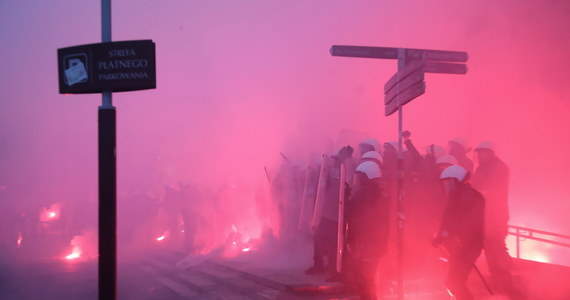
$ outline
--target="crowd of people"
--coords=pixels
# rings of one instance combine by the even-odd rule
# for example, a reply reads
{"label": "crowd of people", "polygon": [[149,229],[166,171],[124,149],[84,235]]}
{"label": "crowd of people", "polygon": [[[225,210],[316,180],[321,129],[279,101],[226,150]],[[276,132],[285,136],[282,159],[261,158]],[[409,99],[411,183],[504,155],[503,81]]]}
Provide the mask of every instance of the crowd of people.
{"label": "crowd of people", "polygon": [[448,255],[447,274],[445,284],[449,292],[457,299],[474,299],[467,285],[468,277],[480,255],[484,252],[491,277],[489,288],[494,293],[514,299],[524,299],[523,293],[515,286],[511,272],[511,260],[506,245],[509,218],[508,199],[509,168],[497,155],[492,142],[481,142],[473,150],[476,155],[476,165],[466,154],[471,151],[463,138],[450,139],[447,148],[434,145],[425,148],[424,155],[413,144],[410,132],[403,132],[404,149],[399,157],[398,142],[379,143],[375,138],[362,140],[356,150],[350,145],[344,146],[334,153],[313,160],[307,171],[302,197],[299,230],[306,224],[314,238],[313,264],[304,273],[311,275],[326,275],[328,281],[343,281],[356,287],[363,299],[375,299],[379,282],[394,280],[397,270],[398,224],[406,224],[399,229],[405,230],[404,255],[410,273],[426,277],[433,265],[433,258],[422,254],[429,253],[428,248],[440,250]]}
{"label": "crowd of people", "polygon": [[[393,281],[398,271],[398,242],[403,243],[406,273],[427,277],[434,263],[434,258],[424,254],[435,248],[448,253],[446,286],[456,299],[473,299],[466,283],[467,279],[481,253],[485,254],[493,292],[515,299],[524,299],[524,295],[515,286],[511,272],[511,262],[505,242],[508,231],[509,210],[508,206],[509,168],[498,156],[492,142],[481,142],[474,148],[476,164],[467,155],[471,150],[463,138],[450,139],[446,147],[431,144],[420,152],[413,143],[410,132],[404,132],[402,153],[397,142],[381,143],[372,138],[361,140],[357,146],[345,145],[333,153],[312,156],[305,172],[295,166],[282,154],[286,166],[273,174],[265,170],[270,185],[272,203],[268,206],[262,192],[240,188],[225,183],[216,191],[193,184],[166,185],[159,196],[142,192],[119,196],[119,213],[128,212],[130,218],[120,215],[120,220],[148,220],[148,222],[119,222],[121,238],[137,240],[137,231],[147,235],[156,228],[156,220],[164,220],[160,231],[167,230],[173,239],[182,239],[183,249],[189,253],[198,254],[222,244],[237,244],[268,233],[285,240],[288,233],[306,230],[313,235],[313,264],[305,272],[310,275],[326,275],[329,281],[343,281],[356,287],[363,299],[375,299],[379,282]],[[2,210],[5,215],[0,236],[15,248],[18,233],[30,238],[36,232],[38,217],[38,212],[27,213],[19,207]],[[248,223],[252,215],[241,216],[240,212],[249,211],[252,205],[262,227],[263,233],[246,232],[257,226]],[[63,220],[68,216],[82,216],[78,209],[71,206],[72,201],[65,201],[61,215]],[[77,226],[79,217],[67,222],[75,225],[61,227],[79,230],[86,226]],[[4,200],[10,199],[7,188],[1,188],[0,194]],[[238,233],[248,235],[247,239],[235,238]],[[3,205],[16,204],[21,202],[2,201]],[[250,249],[246,244],[240,250]]]}

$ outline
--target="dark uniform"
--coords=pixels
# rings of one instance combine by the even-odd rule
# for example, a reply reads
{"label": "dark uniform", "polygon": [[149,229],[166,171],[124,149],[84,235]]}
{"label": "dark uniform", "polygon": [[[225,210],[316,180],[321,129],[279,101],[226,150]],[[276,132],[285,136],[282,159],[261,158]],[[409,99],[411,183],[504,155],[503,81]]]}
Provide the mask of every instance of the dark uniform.
{"label": "dark uniform", "polygon": [[449,145],[450,145],[449,154],[453,156],[457,159],[459,165],[466,169],[469,173],[472,173],[474,168],[473,162],[468,158],[467,159],[466,153],[469,151],[464,146],[456,142],[450,140]]}
{"label": "dark uniform", "polygon": [[469,299],[474,299],[466,285],[467,278],[470,272],[481,252],[483,247],[484,233],[485,200],[481,194],[467,183],[457,182],[455,188],[450,192],[448,202],[443,214],[440,228],[438,236],[434,241],[434,247],[442,243],[450,253],[448,273],[446,279],[446,285],[449,290],[458,300]]}
{"label": "dark uniform", "polygon": [[376,299],[376,273],[381,256],[385,253],[387,249],[389,229],[389,199],[387,194],[381,186],[379,178],[366,181],[356,187],[353,195],[347,203],[346,210],[346,220],[348,224],[347,242],[352,271],[353,271],[357,288],[361,296],[361,299]]}
{"label": "dark uniform", "polygon": [[[518,294],[515,290],[511,273],[511,258],[508,253],[505,240],[508,233],[508,223],[509,217],[508,198],[509,170],[505,163],[497,157],[493,153],[484,159],[479,159],[479,165],[473,176],[473,186],[484,195],[486,202],[485,242],[484,245],[485,254],[495,289],[500,293],[508,294],[512,297]],[[477,150],[480,151],[491,151],[489,150]]]}
{"label": "dark uniform", "polygon": [[404,187],[405,193],[404,210],[406,217],[406,225],[404,240],[404,248],[406,255],[406,271],[413,276],[421,277],[430,276],[437,262],[433,260],[430,255],[422,255],[431,250],[429,243],[433,237],[433,233],[438,229],[439,223],[445,203],[443,189],[441,185],[439,176],[441,172],[436,165],[436,157],[433,155],[435,146],[433,144],[426,155],[422,156],[413,144],[409,138],[404,140],[407,150],[404,159],[404,175],[405,180]]}

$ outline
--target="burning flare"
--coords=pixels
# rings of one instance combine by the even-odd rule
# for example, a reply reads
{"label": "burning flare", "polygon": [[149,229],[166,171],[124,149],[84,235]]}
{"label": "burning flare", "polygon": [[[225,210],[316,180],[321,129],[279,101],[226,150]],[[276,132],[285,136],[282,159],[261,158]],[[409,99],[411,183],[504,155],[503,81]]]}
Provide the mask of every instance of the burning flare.
{"label": "burning flare", "polygon": [[166,231],[161,235],[155,238],[156,241],[160,242],[167,238],[169,236],[169,232],[168,230]]}
{"label": "burning flare", "polygon": [[18,232],[17,243],[17,247],[20,248],[21,248],[23,240],[23,237],[21,232]]}
{"label": "burning flare", "polygon": [[228,237],[225,251],[223,256],[227,258],[235,257],[241,252],[249,252],[255,250],[252,239],[248,236],[242,232],[238,230],[238,228],[235,224],[231,224],[231,231]]}
{"label": "burning flare", "polygon": [[79,260],[84,261],[93,259],[97,258],[98,251],[97,250],[97,231],[91,229],[79,235],[74,236],[70,243],[71,252],[66,253],[63,258],[68,261],[74,261]]}
{"label": "burning flare", "polygon": [[40,221],[43,222],[48,222],[56,220],[58,220],[60,216],[61,207],[61,203],[56,203],[47,208],[43,208],[40,213]]}
{"label": "burning flare", "polygon": [[72,260],[80,258],[82,253],[81,248],[78,246],[74,246],[72,252],[64,258],[66,258],[68,260]]}

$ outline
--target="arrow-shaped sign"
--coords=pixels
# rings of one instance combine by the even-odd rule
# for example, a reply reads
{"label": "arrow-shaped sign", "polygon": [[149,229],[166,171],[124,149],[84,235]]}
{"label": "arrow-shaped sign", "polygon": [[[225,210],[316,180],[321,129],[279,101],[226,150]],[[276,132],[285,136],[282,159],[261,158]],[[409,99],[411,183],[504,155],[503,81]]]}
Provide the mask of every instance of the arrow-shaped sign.
{"label": "arrow-shaped sign", "polygon": [[[403,91],[424,80],[424,72],[422,68],[420,68],[400,81],[392,88],[385,94],[385,99],[384,103],[387,104],[391,102],[397,96]],[[397,74],[401,72],[395,73]]]}
{"label": "arrow-shaped sign", "polygon": [[387,93],[399,82],[410,75],[410,74],[424,66],[424,62],[420,61],[415,61],[406,65],[389,79],[386,83],[384,87],[384,90],[385,94]]}
{"label": "arrow-shaped sign", "polygon": [[385,116],[388,116],[392,114],[397,111],[399,107],[404,105],[409,102],[421,95],[425,93],[425,82],[422,81],[415,84],[409,88],[401,92],[391,101],[385,106]]}

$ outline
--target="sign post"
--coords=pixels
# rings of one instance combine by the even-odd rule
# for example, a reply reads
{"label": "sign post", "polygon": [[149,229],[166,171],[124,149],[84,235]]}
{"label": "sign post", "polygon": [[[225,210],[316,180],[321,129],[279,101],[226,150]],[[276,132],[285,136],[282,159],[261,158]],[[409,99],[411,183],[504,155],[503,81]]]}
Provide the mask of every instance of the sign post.
{"label": "sign post", "polygon": [[98,183],[99,197],[98,220],[99,257],[98,280],[98,300],[115,300],[117,296],[117,202],[116,195],[117,189],[116,158],[116,110],[112,103],[112,92],[132,91],[156,88],[156,77],[155,44],[150,40],[146,40],[111,42],[111,0],[101,0],[102,43],[76,46],[58,49],[58,63],[59,93],[67,94],[102,93],[102,104],[98,109]]}
{"label": "sign post", "polygon": [[[112,93],[109,89],[102,92],[102,104],[99,108],[98,113],[98,142],[99,152],[98,156],[99,184],[98,236],[99,259],[98,278],[98,296],[99,300],[107,299],[116,300],[117,296],[117,232],[116,177],[116,112],[115,108],[112,104]],[[105,43],[111,42],[111,0],[101,0],[102,32],[102,42]]]}
{"label": "sign post", "polygon": [[469,59],[466,52],[439,50],[381,47],[355,46],[343,46],[333,45],[329,51],[334,56],[369,58],[386,59],[398,59],[398,72],[387,81],[384,88],[385,94],[385,117],[398,111],[398,151],[397,166],[396,199],[397,255],[398,268],[397,277],[398,284],[397,289],[398,299],[404,299],[403,277],[404,249],[403,245],[404,233],[404,213],[403,208],[404,198],[403,147],[402,143],[403,121],[403,106],[421,95],[425,93],[424,73],[467,74],[467,67],[464,63]]}
{"label": "sign post", "polygon": [[[397,292],[399,299],[404,299],[403,276],[404,249],[403,245],[404,229],[403,193],[403,147],[402,143],[403,121],[403,105],[400,104],[400,95],[398,95],[396,100],[398,104],[398,146],[397,169],[396,187],[397,191],[396,207],[397,207],[396,213],[397,213],[396,219],[397,225],[397,243],[398,259],[397,257],[398,264],[397,279],[398,283],[397,288]],[[406,63],[405,50],[400,48],[398,52],[398,71],[405,69]],[[399,84],[397,84],[397,90],[399,90]]]}

